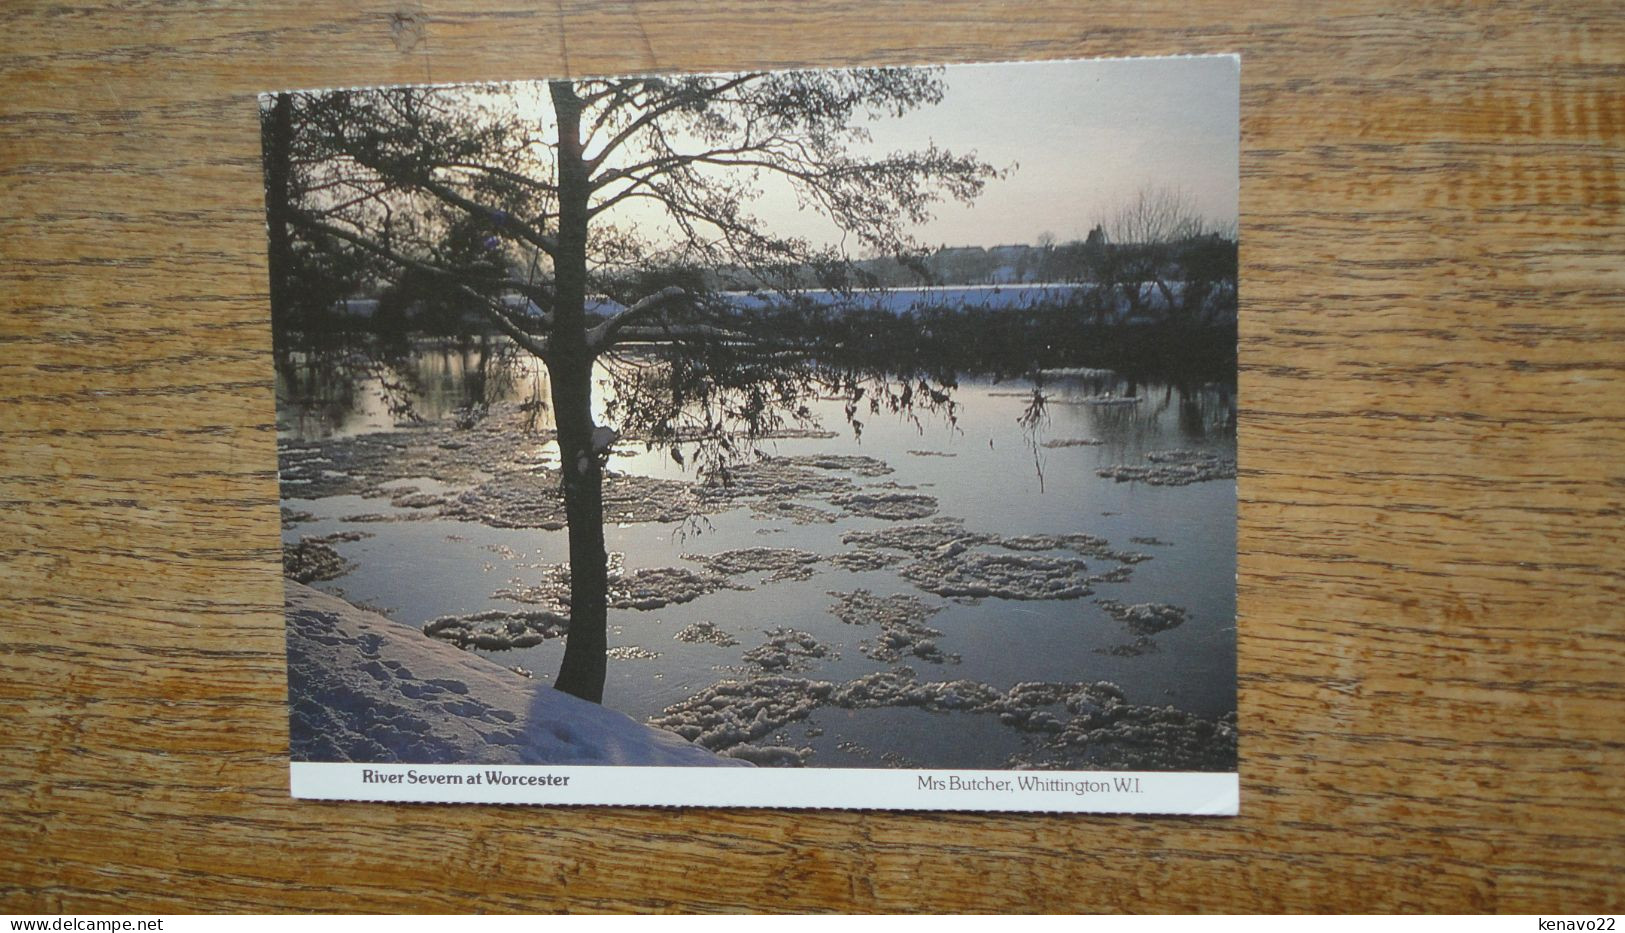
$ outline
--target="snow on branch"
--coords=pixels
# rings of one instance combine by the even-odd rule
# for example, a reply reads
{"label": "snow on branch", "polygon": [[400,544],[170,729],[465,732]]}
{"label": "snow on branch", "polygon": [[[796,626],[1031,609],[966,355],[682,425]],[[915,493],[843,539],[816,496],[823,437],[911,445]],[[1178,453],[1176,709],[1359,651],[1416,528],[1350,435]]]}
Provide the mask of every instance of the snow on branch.
{"label": "snow on branch", "polygon": [[679,286],[669,286],[643,298],[589,330],[587,334],[587,344],[590,351],[596,353],[613,343],[617,335],[626,327],[671,302],[688,296],[688,292]]}

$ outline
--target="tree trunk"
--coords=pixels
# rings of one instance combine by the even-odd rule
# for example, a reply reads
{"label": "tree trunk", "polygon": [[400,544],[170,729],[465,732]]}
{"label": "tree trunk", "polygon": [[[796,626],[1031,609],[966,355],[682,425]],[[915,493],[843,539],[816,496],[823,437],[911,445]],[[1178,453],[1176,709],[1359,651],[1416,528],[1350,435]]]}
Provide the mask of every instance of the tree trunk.
{"label": "tree trunk", "polygon": [[[291,238],[289,230],[289,190],[292,136],[292,99],[290,93],[276,94],[265,128],[263,153],[269,247],[268,254],[270,295],[273,320],[284,324],[293,322],[291,279],[293,275]],[[278,327],[275,332],[282,333],[282,328]]]}
{"label": "tree trunk", "polygon": [[591,414],[591,362],[581,367],[562,360],[549,368],[553,392],[568,530],[571,583],[570,623],[564,656],[554,688],[593,702],[602,702],[607,666],[607,560],[603,527],[601,459],[592,444],[593,424]]}
{"label": "tree trunk", "polygon": [[571,590],[570,623],[565,653],[554,688],[593,702],[602,702],[607,666],[607,562],[603,528],[601,452],[595,448],[591,400],[592,352],[587,344],[585,322],[587,207],[590,187],[580,139],[581,103],[570,82],[552,82],[550,89],[559,125],[558,151],[559,229],[554,259],[555,275],[554,326],[549,338],[547,362],[552,386],[570,550]]}

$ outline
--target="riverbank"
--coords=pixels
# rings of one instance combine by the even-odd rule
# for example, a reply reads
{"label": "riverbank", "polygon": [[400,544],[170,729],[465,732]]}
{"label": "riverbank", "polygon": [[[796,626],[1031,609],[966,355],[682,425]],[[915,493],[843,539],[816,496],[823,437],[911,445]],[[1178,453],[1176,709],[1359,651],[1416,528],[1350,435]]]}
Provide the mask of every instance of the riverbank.
{"label": "riverbank", "polygon": [[622,713],[575,698],[397,622],[291,580],[285,580],[292,760],[423,763],[692,766],[745,765],[744,761],[722,757],[670,733],[641,724]]}

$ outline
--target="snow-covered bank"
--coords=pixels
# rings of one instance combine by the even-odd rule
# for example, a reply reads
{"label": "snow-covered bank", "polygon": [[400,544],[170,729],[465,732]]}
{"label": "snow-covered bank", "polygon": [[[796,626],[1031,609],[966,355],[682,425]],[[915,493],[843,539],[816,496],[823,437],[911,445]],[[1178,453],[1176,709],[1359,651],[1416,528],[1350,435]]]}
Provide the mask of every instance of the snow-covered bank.
{"label": "snow-covered bank", "polygon": [[744,765],[743,761],[720,757],[673,734],[641,724],[621,713],[554,690],[550,685],[530,681],[488,660],[430,638],[415,629],[290,580],[285,580],[292,758],[297,761],[354,761],[361,762],[695,766]]}

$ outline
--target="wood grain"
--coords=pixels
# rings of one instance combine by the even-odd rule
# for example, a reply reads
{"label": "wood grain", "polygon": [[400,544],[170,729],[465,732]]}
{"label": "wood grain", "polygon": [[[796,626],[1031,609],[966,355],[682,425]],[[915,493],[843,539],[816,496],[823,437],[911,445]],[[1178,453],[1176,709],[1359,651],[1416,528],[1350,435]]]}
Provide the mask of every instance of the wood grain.
{"label": "wood grain", "polygon": [[[0,771],[0,910],[42,912],[300,910],[1422,910],[1576,912],[1625,909],[1625,519],[1625,275],[1622,270],[1625,20],[1617,4],[1223,4],[929,0],[886,2],[388,2],[185,5],[115,0],[79,7],[10,0],[0,21]],[[1243,53],[1242,342],[1240,630],[1243,814],[1238,820],[319,804],[288,800],[271,367],[255,92],[275,88],[749,66],[1228,52]]]}

